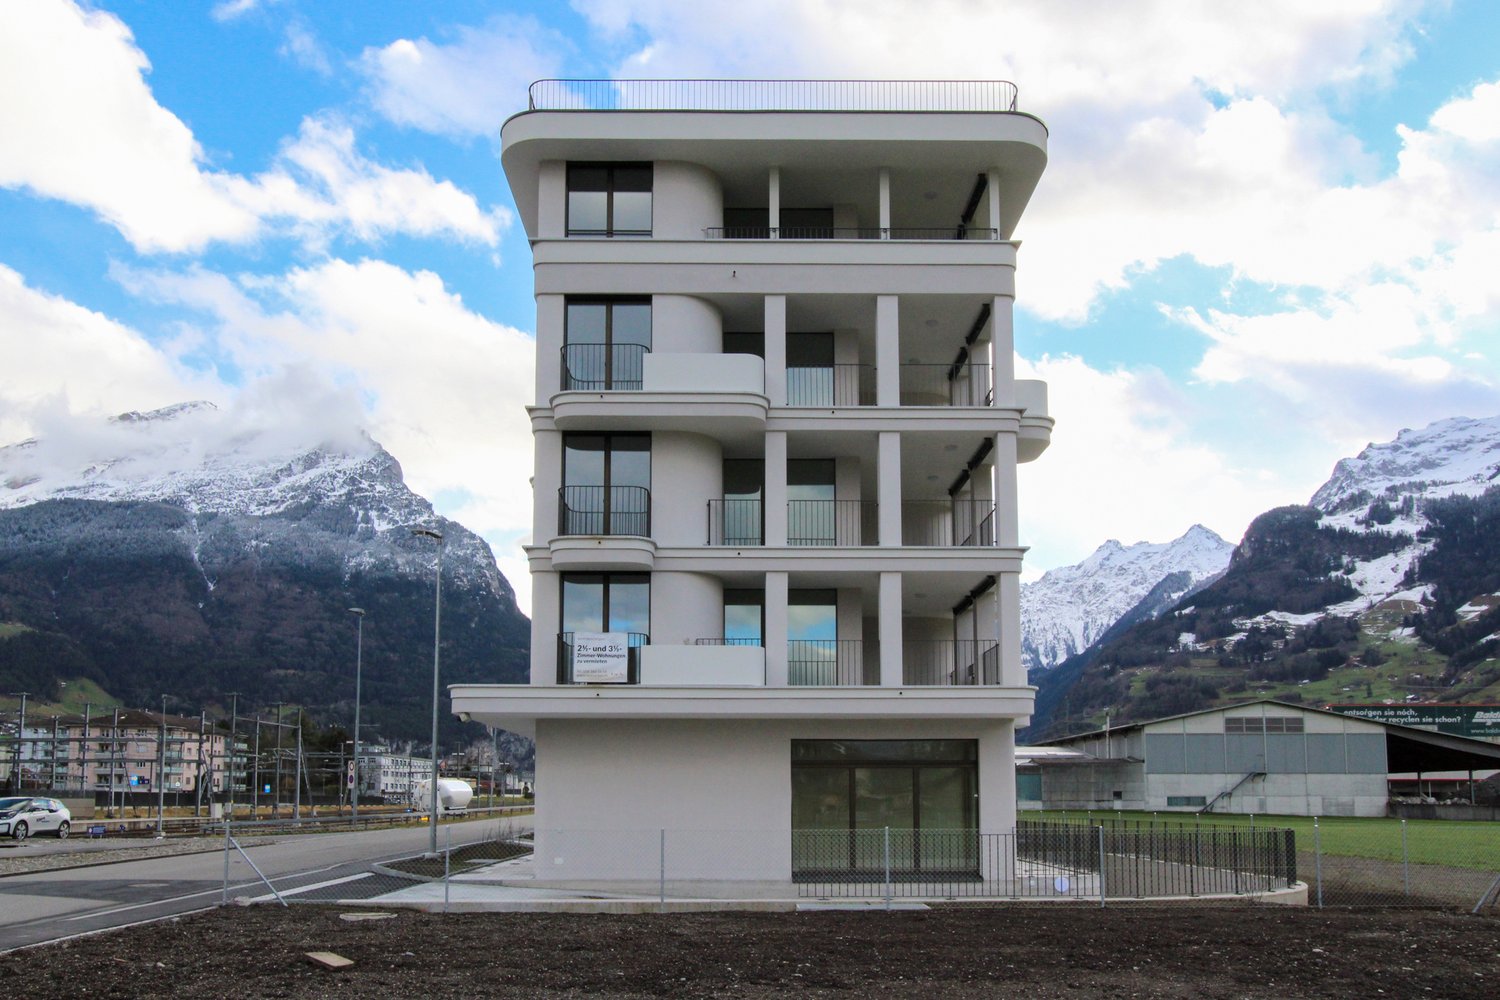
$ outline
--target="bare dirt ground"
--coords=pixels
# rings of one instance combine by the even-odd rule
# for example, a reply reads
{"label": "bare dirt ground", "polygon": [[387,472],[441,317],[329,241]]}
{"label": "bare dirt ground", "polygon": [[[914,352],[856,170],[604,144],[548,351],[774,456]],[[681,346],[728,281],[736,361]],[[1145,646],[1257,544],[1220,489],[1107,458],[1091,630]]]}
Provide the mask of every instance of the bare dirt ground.
{"label": "bare dirt ground", "polygon": [[[1040,906],[952,907],[927,911],[613,915],[399,913],[395,918],[353,923],[339,918],[346,910],[314,906],[231,908],[0,956],[0,993],[31,997],[374,997],[471,998],[811,997],[1254,998],[1495,997],[1500,994],[1500,918],[1413,910],[1320,911],[1279,906],[1110,908]],[[352,968],[334,972],[313,966],[302,953],[329,950],[355,961]]]}

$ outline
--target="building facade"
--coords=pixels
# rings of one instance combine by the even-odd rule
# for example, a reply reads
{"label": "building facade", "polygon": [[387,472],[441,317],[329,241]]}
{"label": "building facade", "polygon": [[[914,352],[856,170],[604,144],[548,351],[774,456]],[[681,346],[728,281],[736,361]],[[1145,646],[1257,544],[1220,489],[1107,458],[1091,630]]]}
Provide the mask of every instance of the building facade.
{"label": "building facade", "polygon": [[159,790],[186,792],[221,790],[224,782],[214,777],[223,773],[227,736],[211,728],[206,719],[131,709],[91,716],[71,715],[27,720],[18,747],[13,744],[3,749],[8,779],[9,767],[19,762],[23,788],[104,792]]}
{"label": "building facade", "polygon": [[[1015,88],[1003,83],[688,81],[543,81],[502,131],[502,162],[533,249],[537,319],[533,497],[531,684],[452,687],[456,714],[536,737],[538,871],[559,878],[625,874],[634,862],[600,848],[649,831],[758,832],[734,876],[785,880],[806,867],[814,835],[889,829],[909,832],[903,864],[919,865],[924,830],[1010,831],[1015,824],[1014,731],[1033,706],[1020,656],[1017,464],[1037,458],[1051,439],[1044,384],[1014,378],[1015,228],[1046,163],[1046,126],[1015,108]],[[722,859],[705,863],[704,877],[726,875]]]}

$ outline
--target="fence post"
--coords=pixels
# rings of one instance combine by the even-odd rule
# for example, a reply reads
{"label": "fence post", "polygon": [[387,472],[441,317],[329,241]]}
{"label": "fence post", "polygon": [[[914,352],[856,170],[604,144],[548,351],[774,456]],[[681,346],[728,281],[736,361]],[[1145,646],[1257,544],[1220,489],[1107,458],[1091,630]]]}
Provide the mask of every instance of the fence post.
{"label": "fence post", "polygon": [[1313,819],[1316,888],[1317,904],[1318,908],[1323,908],[1323,890],[1321,864],[1320,828],[1316,815]]}
{"label": "fence post", "polygon": [[665,912],[665,861],[666,857],[665,844],[665,828],[659,830],[659,907],[661,911]]}
{"label": "fence post", "polygon": [[891,872],[890,829],[887,825],[884,830],[883,854],[884,866],[885,907],[888,911],[891,907],[892,895]]}
{"label": "fence post", "polygon": [[449,912],[451,861],[451,838],[452,830],[451,826],[445,829],[446,838],[444,856],[444,868],[443,877],[444,895],[443,910],[444,914]]}
{"label": "fence post", "polygon": [[231,834],[230,830],[231,818],[227,811],[224,815],[224,849],[223,872],[223,885],[221,905],[227,906],[230,868],[230,852]]}
{"label": "fence post", "polygon": [[1193,862],[1189,869],[1190,880],[1189,895],[1197,896],[1197,876],[1199,867],[1201,863],[1201,831],[1195,826],[1194,830],[1193,851]]}
{"label": "fence post", "polygon": [[1102,909],[1106,907],[1105,848],[1105,830],[1102,822],[1098,829],[1098,858],[1099,862],[1098,871],[1100,904]]}
{"label": "fence post", "polygon": [[1400,822],[1402,847],[1403,883],[1403,895],[1409,897],[1410,893],[1407,821],[1403,817]]}

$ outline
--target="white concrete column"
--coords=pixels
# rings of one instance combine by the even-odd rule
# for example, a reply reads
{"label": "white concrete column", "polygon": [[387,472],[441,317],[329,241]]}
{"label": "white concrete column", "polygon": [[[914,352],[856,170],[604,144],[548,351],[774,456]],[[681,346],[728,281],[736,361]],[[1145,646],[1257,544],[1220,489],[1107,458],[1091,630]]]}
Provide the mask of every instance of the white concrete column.
{"label": "white concrete column", "polygon": [[1013,407],[1015,403],[1015,380],[1013,311],[1014,301],[1011,296],[996,296],[992,299],[991,334],[991,367],[994,390],[994,405],[998,407]]}
{"label": "white concrete column", "polygon": [[879,172],[879,226],[881,230],[881,238],[890,239],[891,218],[890,175],[889,168],[882,167]]}
{"label": "white concrete column", "polygon": [[895,295],[878,295],[876,301],[876,348],[875,352],[877,405],[883,407],[899,406],[900,366],[899,323],[898,313],[899,297]]}
{"label": "white concrete column", "polygon": [[880,431],[877,440],[877,460],[878,544],[883,547],[893,547],[902,545],[901,446],[900,433],[895,431]]}
{"label": "white concrete column", "polygon": [[561,350],[565,341],[565,300],[563,295],[544,294],[536,296],[535,378],[535,404],[544,406],[549,404],[551,396],[560,390],[562,369]]}
{"label": "white concrete column", "polygon": [[1015,434],[1009,431],[1001,431],[994,436],[995,446],[992,452],[993,470],[993,498],[996,506],[995,519],[995,545],[1002,547],[1019,547],[1018,506],[1017,446]]}
{"label": "white concrete column", "polygon": [[765,545],[769,547],[784,547],[787,543],[788,500],[787,479],[787,437],[785,431],[772,431],[765,434],[763,501],[765,505],[764,516]]}
{"label": "white concrete column", "polygon": [[903,686],[902,574],[898,572],[883,572],[879,574],[878,597],[878,622],[880,677],[880,686],[893,687]]}
{"label": "white concrete column", "polygon": [[534,685],[551,686],[556,685],[558,673],[558,633],[560,629],[560,592],[559,573],[549,572],[532,572],[531,645],[531,660],[530,683]]}
{"label": "white concrete column", "polygon": [[566,183],[566,162],[558,160],[541,162],[538,172],[538,218],[537,237],[543,239],[556,239],[565,237],[567,200]]}
{"label": "white concrete column", "polygon": [[562,433],[554,430],[534,431],[534,468],[532,480],[533,494],[533,526],[531,540],[533,544],[544,545],[558,534],[558,491],[562,484]]}
{"label": "white concrete column", "polygon": [[787,401],[786,380],[786,340],[787,334],[786,311],[786,295],[766,295],[764,303],[764,368],[765,390],[771,406],[785,406]]}
{"label": "white concrete column", "polygon": [[1000,171],[996,168],[988,170],[987,184],[988,198],[988,216],[987,225],[993,231],[991,239],[999,239],[999,231],[1001,227],[1001,206],[999,196]]}
{"label": "white concrete column", "polygon": [[766,660],[766,685],[772,687],[786,687],[788,682],[788,637],[789,633],[788,604],[789,574],[783,571],[772,571],[765,574],[765,633],[763,637]]}
{"label": "white concrete column", "polygon": [[[1008,719],[995,722],[981,731],[978,742],[979,828],[982,833],[1010,834],[1014,832],[1016,816],[1015,761],[1015,723]],[[985,872],[985,877],[1005,878],[1014,877],[1012,872]],[[995,852],[1003,858],[1006,852]],[[982,852],[988,856],[993,852]]]}
{"label": "white concrete column", "polygon": [[780,178],[779,167],[773,165],[769,171],[768,194],[768,224],[770,228],[770,238],[774,239],[779,238],[780,218]]}
{"label": "white concrete column", "polygon": [[999,656],[1000,683],[1007,686],[1022,686],[1026,684],[1026,674],[1022,657],[1020,613],[1020,588],[1019,573],[1001,573],[994,588]]}

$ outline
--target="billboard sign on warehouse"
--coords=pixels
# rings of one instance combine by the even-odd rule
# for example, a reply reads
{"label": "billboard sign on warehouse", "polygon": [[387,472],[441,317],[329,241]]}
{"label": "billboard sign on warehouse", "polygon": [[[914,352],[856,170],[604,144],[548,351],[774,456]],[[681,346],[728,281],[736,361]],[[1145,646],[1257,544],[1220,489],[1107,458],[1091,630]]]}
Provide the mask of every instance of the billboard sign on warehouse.
{"label": "billboard sign on warehouse", "polygon": [[1389,705],[1351,704],[1327,706],[1332,711],[1382,723],[1396,724],[1461,736],[1500,741],[1500,705],[1477,705],[1395,704]]}

